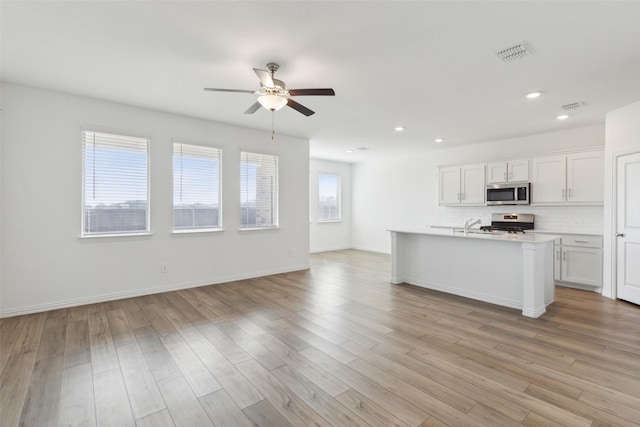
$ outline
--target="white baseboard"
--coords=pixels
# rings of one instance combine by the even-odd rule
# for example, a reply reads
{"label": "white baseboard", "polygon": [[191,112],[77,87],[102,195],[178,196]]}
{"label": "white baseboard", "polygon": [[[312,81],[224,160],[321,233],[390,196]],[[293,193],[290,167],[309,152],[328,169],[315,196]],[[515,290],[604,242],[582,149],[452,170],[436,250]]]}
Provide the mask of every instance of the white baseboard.
{"label": "white baseboard", "polygon": [[0,318],[11,317],[66,308],[123,299],[179,290],[203,286],[213,285],[235,281],[291,272],[309,269],[309,264],[308,264],[283,269],[265,270],[255,272],[224,276],[215,278],[158,287],[140,289],[124,292],[120,292],[55,302],[11,309],[0,312]]}
{"label": "white baseboard", "polygon": [[342,247],[332,247],[328,248],[312,249],[311,248],[310,253],[318,253],[336,251],[352,249],[348,246],[344,246]]}
{"label": "white baseboard", "polygon": [[355,246],[351,248],[353,249],[360,250],[370,252],[379,253],[389,255],[391,254],[391,250],[389,249],[372,248],[368,247],[360,246]]}

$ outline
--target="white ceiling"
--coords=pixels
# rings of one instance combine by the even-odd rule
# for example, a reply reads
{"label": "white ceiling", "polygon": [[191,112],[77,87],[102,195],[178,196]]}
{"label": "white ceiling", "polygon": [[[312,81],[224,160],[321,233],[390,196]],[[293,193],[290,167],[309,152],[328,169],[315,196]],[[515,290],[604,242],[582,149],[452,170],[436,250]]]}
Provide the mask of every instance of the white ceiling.
{"label": "white ceiling", "polygon": [[[275,114],[276,132],[310,138],[312,157],[354,162],[418,150],[428,150],[602,123],[606,112],[640,99],[640,1],[413,1],[224,2],[216,1],[74,2],[1,1],[1,71],[3,80],[270,131],[272,114],[262,109],[252,116],[242,114],[256,99],[253,94],[203,92],[203,87],[258,89],[258,79],[251,69],[273,61],[282,66],[276,76],[290,88],[334,87],[336,97],[296,97],[297,101],[317,112],[308,118],[287,107]],[[516,62],[504,63],[494,53],[524,40],[536,53]],[[561,105],[578,101],[587,104],[562,123],[556,119]],[[540,89],[546,93],[536,101],[525,100],[524,93]],[[368,146],[369,150],[346,153],[345,149]],[[402,134],[393,131],[398,124],[407,128]],[[446,143],[438,145],[432,141],[441,136]]]}

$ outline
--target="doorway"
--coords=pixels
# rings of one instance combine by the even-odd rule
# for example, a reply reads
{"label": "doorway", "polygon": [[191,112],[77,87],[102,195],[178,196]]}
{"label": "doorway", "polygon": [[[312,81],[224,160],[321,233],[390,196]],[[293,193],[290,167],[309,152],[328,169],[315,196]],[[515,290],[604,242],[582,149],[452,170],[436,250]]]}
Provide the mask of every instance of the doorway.
{"label": "doorway", "polygon": [[640,163],[640,152],[617,157],[616,169],[617,173],[616,188],[616,231],[614,244],[616,248],[617,268],[616,277],[618,298],[640,305]]}

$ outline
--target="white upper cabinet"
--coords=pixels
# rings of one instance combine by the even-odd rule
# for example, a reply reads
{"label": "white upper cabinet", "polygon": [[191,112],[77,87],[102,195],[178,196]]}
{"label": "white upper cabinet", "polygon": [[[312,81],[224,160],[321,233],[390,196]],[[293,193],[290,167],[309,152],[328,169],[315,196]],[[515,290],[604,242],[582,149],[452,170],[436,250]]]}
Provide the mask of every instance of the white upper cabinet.
{"label": "white upper cabinet", "polygon": [[470,165],[461,167],[461,204],[484,205],[485,201],[485,164],[480,164],[478,165]]}
{"label": "white upper cabinet", "polygon": [[595,205],[602,204],[604,199],[604,154],[602,150],[592,151],[563,155],[539,157],[532,159],[531,204],[572,204]]}
{"label": "white upper cabinet", "polygon": [[604,151],[596,151],[590,152],[572,154],[567,156],[567,202],[574,203],[589,203],[602,204],[604,199]]}
{"label": "white upper cabinet", "polygon": [[519,159],[515,160],[487,163],[487,184],[514,182],[529,182],[529,159]]}
{"label": "white upper cabinet", "polygon": [[456,205],[460,204],[460,167],[448,167],[444,168],[441,168],[439,172],[439,205]]}
{"label": "white upper cabinet", "polygon": [[442,167],[439,171],[439,204],[444,206],[449,205],[484,205],[485,171],[485,164],[475,164],[473,165]]}
{"label": "white upper cabinet", "polygon": [[545,204],[551,204],[564,203],[566,199],[566,156],[562,155],[558,156],[550,156],[540,157],[532,159],[531,203]]}

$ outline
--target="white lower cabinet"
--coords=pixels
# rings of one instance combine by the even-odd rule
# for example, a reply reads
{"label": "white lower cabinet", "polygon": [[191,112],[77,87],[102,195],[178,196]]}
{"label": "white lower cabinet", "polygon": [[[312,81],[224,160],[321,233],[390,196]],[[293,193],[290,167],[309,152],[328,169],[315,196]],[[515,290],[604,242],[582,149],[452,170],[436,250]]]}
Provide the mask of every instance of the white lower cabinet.
{"label": "white lower cabinet", "polygon": [[560,239],[556,240],[555,253],[554,278],[561,286],[576,287],[582,289],[595,290],[602,286],[602,266],[603,262],[602,251],[602,237],[590,235],[561,235]]}

